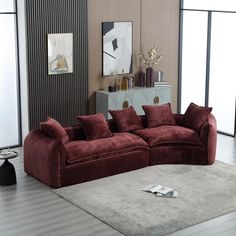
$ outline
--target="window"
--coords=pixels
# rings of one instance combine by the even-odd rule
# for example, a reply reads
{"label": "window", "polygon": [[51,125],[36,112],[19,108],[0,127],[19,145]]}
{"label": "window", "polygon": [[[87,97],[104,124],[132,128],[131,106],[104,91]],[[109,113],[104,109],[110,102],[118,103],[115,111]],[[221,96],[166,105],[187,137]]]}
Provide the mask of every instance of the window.
{"label": "window", "polygon": [[15,11],[15,4],[14,0],[0,0],[0,12],[3,13],[14,13]]}
{"label": "window", "polygon": [[236,30],[234,26],[236,23],[236,1],[200,0],[201,1],[189,0],[182,1],[181,15],[182,23],[181,38],[180,73],[180,107],[182,114],[185,110],[190,102],[194,102],[200,105],[213,106],[213,113],[217,119],[218,131],[235,136],[235,109],[236,85],[234,63],[235,65],[236,45],[235,47],[236,37]]}
{"label": "window", "polygon": [[20,144],[19,119],[19,109],[18,105],[19,101],[18,84],[18,72],[17,49],[17,38],[16,21],[15,2],[12,0],[0,0],[0,30],[1,34],[0,55],[0,112],[0,148],[12,146],[16,146]]}
{"label": "window", "polygon": [[218,130],[223,131],[226,133],[232,134],[234,133],[235,109],[236,78],[235,67],[236,43],[236,27],[228,27],[232,22],[236,22],[236,13],[212,13],[211,47],[210,64],[209,92],[209,106],[212,106],[214,109],[214,113],[217,118],[217,122]]}
{"label": "window", "polygon": [[183,9],[189,9],[202,10],[221,11],[236,11],[236,1],[234,0],[183,0]]}
{"label": "window", "polygon": [[[181,106],[181,111],[185,111],[188,106],[191,102],[195,102],[196,104],[203,105],[205,104],[205,87],[206,65],[207,36],[207,21],[208,17],[206,12],[191,12],[187,11],[183,13],[183,32],[182,39],[183,43],[182,48],[182,85],[181,92],[183,100]],[[192,29],[194,24],[194,31]]]}

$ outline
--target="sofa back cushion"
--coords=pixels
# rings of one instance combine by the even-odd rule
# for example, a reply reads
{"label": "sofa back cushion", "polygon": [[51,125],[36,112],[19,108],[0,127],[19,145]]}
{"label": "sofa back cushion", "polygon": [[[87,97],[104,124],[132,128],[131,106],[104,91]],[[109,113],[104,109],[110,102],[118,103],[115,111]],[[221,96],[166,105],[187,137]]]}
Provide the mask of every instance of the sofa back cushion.
{"label": "sofa back cushion", "polygon": [[40,123],[40,126],[41,130],[51,137],[60,141],[64,143],[68,142],[69,140],[69,136],[68,136],[66,131],[65,130],[61,125],[61,124],[54,119],[50,117],[48,117],[47,121],[43,122]]}
{"label": "sofa back cushion", "polygon": [[120,132],[126,132],[141,129],[143,128],[140,117],[137,114],[135,110],[131,105],[129,108],[121,110],[109,110],[109,112],[114,120]]}
{"label": "sofa back cushion", "polygon": [[200,129],[203,123],[205,122],[212,110],[211,106],[210,108],[199,106],[191,102],[187,109],[182,120],[183,127],[184,126],[193,129],[198,132],[199,132]]}
{"label": "sofa back cushion", "polygon": [[176,125],[176,123],[172,113],[170,102],[166,104],[160,105],[144,105],[142,106],[146,116],[147,122],[147,127],[150,128],[156,127],[164,125]]}
{"label": "sofa back cushion", "polygon": [[81,125],[75,125],[77,126],[65,127],[65,131],[66,131],[69,137],[70,141],[79,140],[86,140],[86,136],[83,129]]}
{"label": "sofa back cushion", "polygon": [[112,135],[107,123],[107,122],[103,114],[104,113],[100,113],[93,115],[81,116],[77,116],[77,118],[80,122],[81,124],[87,139],[88,140],[94,140],[94,139],[110,137]]}

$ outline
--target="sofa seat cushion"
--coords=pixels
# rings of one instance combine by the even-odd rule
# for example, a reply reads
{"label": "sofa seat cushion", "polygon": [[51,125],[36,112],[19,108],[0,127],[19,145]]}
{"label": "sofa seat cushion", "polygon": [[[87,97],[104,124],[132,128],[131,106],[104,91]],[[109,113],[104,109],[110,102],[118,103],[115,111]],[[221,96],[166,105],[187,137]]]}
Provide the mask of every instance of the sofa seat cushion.
{"label": "sofa seat cushion", "polygon": [[115,155],[129,151],[136,150],[139,148],[147,147],[148,146],[146,142],[138,136],[133,134],[124,132],[125,133],[113,133],[112,137],[98,139],[94,140],[79,140],[66,143],[65,147],[67,155],[67,163],[72,164],[81,163],[98,159],[103,158],[110,157],[112,153]]}
{"label": "sofa seat cushion", "polygon": [[149,146],[153,147],[154,146],[166,144],[178,144],[197,145],[201,145],[200,140],[198,135],[194,130],[187,128],[179,126],[170,126],[166,125],[164,126],[156,127],[152,128],[148,128],[141,130],[137,130],[132,133],[134,133],[142,138],[147,142]]}

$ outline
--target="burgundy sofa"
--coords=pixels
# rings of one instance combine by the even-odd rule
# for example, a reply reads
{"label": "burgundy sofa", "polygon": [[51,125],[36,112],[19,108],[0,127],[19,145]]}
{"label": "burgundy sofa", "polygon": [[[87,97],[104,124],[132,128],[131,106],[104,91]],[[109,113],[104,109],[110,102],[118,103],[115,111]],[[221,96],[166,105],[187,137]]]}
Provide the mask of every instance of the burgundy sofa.
{"label": "burgundy sofa", "polygon": [[70,139],[65,143],[50,137],[43,131],[39,128],[32,129],[24,141],[24,164],[25,172],[50,186],[55,188],[83,182],[145,167],[149,165],[164,164],[197,164],[206,165],[211,164],[215,161],[216,145],[216,120],[211,113],[198,130],[198,131],[183,126],[183,122],[184,116],[173,114],[176,125],[164,125],[151,128],[147,128],[146,116],[140,116],[143,124],[144,128],[130,132],[119,132],[116,124],[114,120],[107,121],[113,135],[109,137],[92,140],[86,140],[85,134],[81,126],[64,128]]}

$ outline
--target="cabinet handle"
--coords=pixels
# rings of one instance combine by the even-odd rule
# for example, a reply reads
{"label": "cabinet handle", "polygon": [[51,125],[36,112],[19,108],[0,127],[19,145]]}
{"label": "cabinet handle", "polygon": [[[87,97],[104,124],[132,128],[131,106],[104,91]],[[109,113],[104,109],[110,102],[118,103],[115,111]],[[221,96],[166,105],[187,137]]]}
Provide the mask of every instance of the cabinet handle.
{"label": "cabinet handle", "polygon": [[123,103],[123,109],[128,108],[129,107],[129,103],[126,99]]}
{"label": "cabinet handle", "polygon": [[160,100],[159,96],[155,96],[157,97],[154,97],[153,103],[155,104],[159,104]]}

